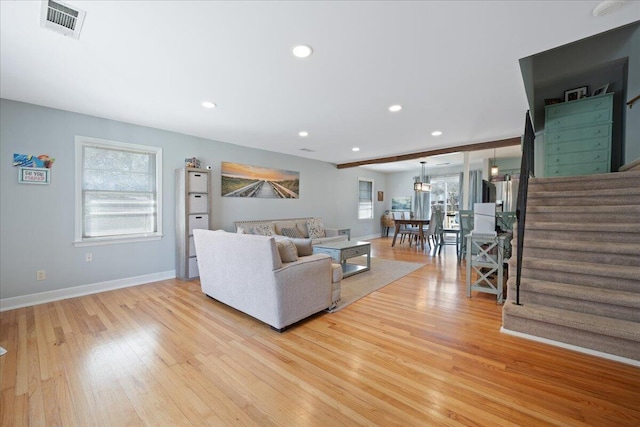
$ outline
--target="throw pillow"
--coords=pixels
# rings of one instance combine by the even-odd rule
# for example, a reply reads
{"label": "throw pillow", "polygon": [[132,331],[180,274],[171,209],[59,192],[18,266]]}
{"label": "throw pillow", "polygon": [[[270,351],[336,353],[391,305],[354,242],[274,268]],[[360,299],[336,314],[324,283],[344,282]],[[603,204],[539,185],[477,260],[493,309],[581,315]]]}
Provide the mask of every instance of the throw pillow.
{"label": "throw pillow", "polygon": [[309,236],[312,239],[322,238],[325,237],[325,232],[323,222],[321,218],[308,218],[307,221],[307,225]]}
{"label": "throw pillow", "polygon": [[272,224],[262,224],[253,227],[253,234],[268,236],[272,236],[276,234],[274,228]]}
{"label": "throw pillow", "polygon": [[313,254],[313,248],[312,244],[311,239],[304,239],[292,238],[291,241],[296,247],[298,256],[308,256]]}
{"label": "throw pillow", "polygon": [[299,229],[296,227],[289,228],[287,227],[288,228],[283,228],[281,229],[282,233],[282,235],[292,238],[303,238],[303,236]]}
{"label": "throw pillow", "polygon": [[239,226],[237,226],[237,231],[236,229],[237,234],[247,234],[245,229],[243,227]]}
{"label": "throw pillow", "polygon": [[284,239],[276,242],[276,243],[280,257],[283,263],[287,263],[294,262],[298,260],[297,250],[295,245],[289,240]]}

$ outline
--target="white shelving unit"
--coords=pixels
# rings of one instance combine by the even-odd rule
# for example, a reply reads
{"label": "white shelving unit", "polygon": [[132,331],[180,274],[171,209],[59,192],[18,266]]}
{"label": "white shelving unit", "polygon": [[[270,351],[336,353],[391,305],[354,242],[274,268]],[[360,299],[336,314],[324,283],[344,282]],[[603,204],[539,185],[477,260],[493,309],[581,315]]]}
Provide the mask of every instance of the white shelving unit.
{"label": "white shelving unit", "polygon": [[192,279],[199,276],[197,262],[196,252],[193,237],[193,229],[210,229],[211,215],[211,192],[210,171],[205,169],[179,168],[175,172],[176,185],[176,276],[181,279]]}

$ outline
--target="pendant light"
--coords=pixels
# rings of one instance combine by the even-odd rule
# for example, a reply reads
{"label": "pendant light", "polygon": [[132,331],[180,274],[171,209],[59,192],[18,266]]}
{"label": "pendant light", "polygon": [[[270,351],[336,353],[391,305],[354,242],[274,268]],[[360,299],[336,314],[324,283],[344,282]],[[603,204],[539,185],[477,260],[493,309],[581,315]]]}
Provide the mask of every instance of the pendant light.
{"label": "pendant light", "polygon": [[425,167],[426,161],[421,161],[422,168],[422,172],[420,177],[417,177],[415,182],[414,183],[414,191],[419,192],[430,192],[431,190],[431,184],[424,182],[425,180],[426,182],[426,176]]}
{"label": "pendant light", "polygon": [[490,173],[491,177],[497,177],[499,172],[499,169],[497,165],[496,166],[495,149],[494,147],[493,165],[492,167],[491,165],[491,169]]}

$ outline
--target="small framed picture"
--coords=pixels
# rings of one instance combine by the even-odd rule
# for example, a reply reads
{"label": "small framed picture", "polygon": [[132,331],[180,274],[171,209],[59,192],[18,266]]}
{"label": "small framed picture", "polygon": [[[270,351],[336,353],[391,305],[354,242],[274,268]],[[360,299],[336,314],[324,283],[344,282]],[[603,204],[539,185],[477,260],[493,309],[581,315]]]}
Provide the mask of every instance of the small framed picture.
{"label": "small framed picture", "polygon": [[607,91],[609,83],[606,84],[594,90],[592,97],[593,97],[605,94]]}
{"label": "small framed picture", "polygon": [[18,170],[19,170],[18,183],[27,184],[50,184],[50,169],[46,168],[41,168],[19,167]]}
{"label": "small framed picture", "polygon": [[384,195],[383,191],[378,191],[377,194],[378,201],[380,201],[380,202],[384,200]]}
{"label": "small framed picture", "polygon": [[588,86],[583,86],[585,87],[581,87],[570,90],[568,90],[564,92],[565,102],[570,101],[577,100],[586,97],[587,95]]}

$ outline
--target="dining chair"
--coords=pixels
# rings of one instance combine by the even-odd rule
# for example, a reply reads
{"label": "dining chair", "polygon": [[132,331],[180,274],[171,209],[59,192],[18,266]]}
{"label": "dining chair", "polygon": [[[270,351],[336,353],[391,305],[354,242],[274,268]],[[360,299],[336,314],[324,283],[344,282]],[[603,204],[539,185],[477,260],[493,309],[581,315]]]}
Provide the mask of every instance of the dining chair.
{"label": "dining chair", "polygon": [[466,252],[467,242],[466,235],[470,233],[473,229],[473,220],[474,214],[473,210],[459,210],[459,217],[460,231],[461,241],[460,246],[459,259],[466,257]]}

